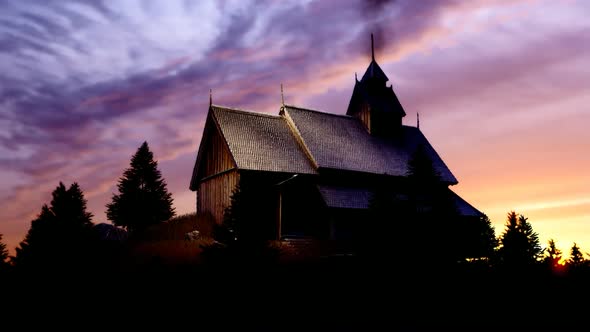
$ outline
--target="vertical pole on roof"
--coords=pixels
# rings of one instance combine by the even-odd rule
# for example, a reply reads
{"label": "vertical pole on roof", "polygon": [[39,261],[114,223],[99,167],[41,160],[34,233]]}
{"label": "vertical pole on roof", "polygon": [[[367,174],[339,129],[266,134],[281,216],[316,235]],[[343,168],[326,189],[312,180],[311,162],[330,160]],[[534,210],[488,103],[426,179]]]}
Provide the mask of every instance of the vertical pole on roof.
{"label": "vertical pole on roof", "polygon": [[374,50],[374,42],[373,33],[371,33],[371,47],[372,61],[375,61]]}
{"label": "vertical pole on roof", "polygon": [[419,112],[417,112],[417,127],[419,130],[420,126]]}
{"label": "vertical pole on roof", "polygon": [[209,100],[209,105],[212,106],[212,90],[210,87]]}
{"label": "vertical pole on roof", "polygon": [[281,88],[281,104],[283,108],[285,106],[284,99],[283,86],[282,82],[280,86]]}

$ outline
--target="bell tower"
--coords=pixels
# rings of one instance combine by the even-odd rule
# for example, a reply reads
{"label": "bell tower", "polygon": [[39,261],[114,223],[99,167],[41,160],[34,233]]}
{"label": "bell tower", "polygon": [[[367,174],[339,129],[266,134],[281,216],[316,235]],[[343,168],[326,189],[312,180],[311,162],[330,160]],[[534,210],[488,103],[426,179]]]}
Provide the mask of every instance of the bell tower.
{"label": "bell tower", "polygon": [[346,114],[358,118],[363,124],[370,134],[376,136],[390,136],[399,131],[402,125],[402,119],[406,114],[402,106],[394,92],[391,85],[387,87],[388,78],[375,60],[374,45],[373,35],[371,33],[371,61],[360,81],[355,77],[355,85]]}

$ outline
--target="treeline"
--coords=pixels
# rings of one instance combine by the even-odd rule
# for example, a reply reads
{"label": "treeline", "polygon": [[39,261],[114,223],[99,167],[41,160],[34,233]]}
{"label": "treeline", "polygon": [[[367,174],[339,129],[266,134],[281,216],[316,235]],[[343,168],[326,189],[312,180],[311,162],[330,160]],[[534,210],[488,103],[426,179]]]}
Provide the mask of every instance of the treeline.
{"label": "treeline", "polygon": [[68,187],[61,182],[53,191],[50,203],[42,206],[41,211],[32,222],[25,238],[17,245],[15,256],[9,257],[5,244],[0,242],[0,271],[13,271],[17,273],[34,273],[38,271],[51,271],[57,273],[76,271],[91,271],[98,272],[114,265],[122,251],[125,240],[137,238],[152,226],[167,221],[176,215],[172,204],[173,200],[151,151],[145,141],[132,157],[129,166],[117,183],[118,193],[113,194],[111,202],[106,205],[106,214],[112,225],[104,223],[96,225],[92,221],[93,215],[87,211],[87,201],[79,185],[75,182]]}

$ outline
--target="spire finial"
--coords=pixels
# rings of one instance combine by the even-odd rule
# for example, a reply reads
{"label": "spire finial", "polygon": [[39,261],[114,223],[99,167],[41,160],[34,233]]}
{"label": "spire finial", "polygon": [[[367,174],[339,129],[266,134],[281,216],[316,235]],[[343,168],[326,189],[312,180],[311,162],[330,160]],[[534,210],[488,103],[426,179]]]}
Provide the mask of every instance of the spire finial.
{"label": "spire finial", "polygon": [[209,105],[212,106],[212,90],[210,87],[209,100]]}
{"label": "spire finial", "polygon": [[285,106],[284,99],[283,89],[283,85],[281,82],[281,103],[283,107]]}
{"label": "spire finial", "polygon": [[372,57],[372,61],[375,61],[374,48],[374,42],[373,33],[371,33],[371,49]]}
{"label": "spire finial", "polygon": [[417,129],[421,128],[420,127],[420,125],[419,112],[417,112]]}
{"label": "spire finial", "polygon": [[357,72],[355,72],[355,80],[357,80],[358,82]]}

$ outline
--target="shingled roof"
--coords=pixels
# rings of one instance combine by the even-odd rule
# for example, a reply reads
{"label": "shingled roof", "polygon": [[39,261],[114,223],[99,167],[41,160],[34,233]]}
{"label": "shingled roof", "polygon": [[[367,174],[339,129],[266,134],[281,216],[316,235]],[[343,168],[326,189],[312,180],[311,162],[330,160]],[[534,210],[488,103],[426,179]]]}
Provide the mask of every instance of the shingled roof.
{"label": "shingled roof", "polygon": [[[216,126],[227,145],[238,169],[247,170],[307,174],[320,174],[322,169],[343,170],[393,176],[407,176],[409,160],[419,146],[423,146],[443,180],[449,184],[456,184],[457,180],[418,128],[402,126],[398,134],[390,137],[381,137],[370,135],[357,118],[345,115],[339,115],[286,105],[281,108],[280,116],[266,114],[213,105],[210,109],[210,114]],[[318,189],[328,207],[354,209],[367,209],[372,191],[366,188],[319,185]],[[479,211],[453,192],[456,207],[461,215],[470,216],[482,216]]]}
{"label": "shingled roof", "polygon": [[[356,209],[368,209],[372,195],[372,191],[368,188],[360,187],[350,187],[327,185],[319,185],[318,188],[323,199],[327,206],[333,208]],[[459,215],[471,217],[481,217],[483,214],[451,190],[449,189],[453,201]]]}
{"label": "shingled roof", "polygon": [[212,105],[211,110],[214,118],[220,130],[239,169],[277,172],[311,174],[317,173],[292,133],[286,121],[281,117],[261,113],[245,111],[216,105]]}
{"label": "shingled roof", "polygon": [[398,136],[388,138],[378,137],[370,135],[360,122],[355,118],[348,116],[331,114],[287,105],[283,109],[286,118],[291,121],[300,136],[303,143],[313,158],[319,168],[335,169],[396,176],[406,176],[408,172],[408,163],[412,155],[419,145],[424,146],[442,180],[450,184],[456,184],[457,180],[418,128],[403,125]]}
{"label": "shingled roof", "polygon": [[368,188],[357,188],[326,185],[319,185],[318,189],[327,207],[335,208],[358,209],[368,209],[372,193]]}

